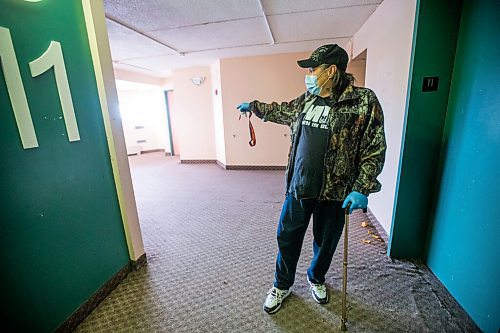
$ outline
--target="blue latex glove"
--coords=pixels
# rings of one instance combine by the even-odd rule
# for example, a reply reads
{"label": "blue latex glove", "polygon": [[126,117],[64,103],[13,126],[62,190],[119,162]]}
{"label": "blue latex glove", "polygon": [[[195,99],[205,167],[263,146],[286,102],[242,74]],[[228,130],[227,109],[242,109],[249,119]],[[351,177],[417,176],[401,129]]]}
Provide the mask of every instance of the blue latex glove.
{"label": "blue latex glove", "polygon": [[249,103],[245,102],[243,103],[242,103],[238,106],[237,107],[241,113],[250,112],[250,107]]}
{"label": "blue latex glove", "polygon": [[367,196],[355,191],[352,191],[346,198],[343,203],[342,208],[346,208],[347,207],[349,203],[351,203],[349,211],[349,214],[351,214],[353,210],[358,209],[366,209],[368,204],[368,200]]}

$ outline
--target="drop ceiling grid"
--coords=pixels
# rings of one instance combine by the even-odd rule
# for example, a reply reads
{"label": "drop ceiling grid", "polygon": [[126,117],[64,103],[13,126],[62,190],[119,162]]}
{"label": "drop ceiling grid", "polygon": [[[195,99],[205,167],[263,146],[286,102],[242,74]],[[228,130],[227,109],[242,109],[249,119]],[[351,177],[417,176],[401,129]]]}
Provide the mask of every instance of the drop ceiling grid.
{"label": "drop ceiling grid", "polygon": [[272,42],[263,17],[253,18],[191,26],[173,29],[161,30],[147,33],[151,36],[175,48],[181,52],[187,52],[223,48],[240,46],[268,44]]}
{"label": "drop ceiling grid", "polygon": [[304,40],[317,40],[329,38],[352,37],[366,20],[376,9],[378,5],[366,5],[368,6],[350,7],[346,7],[335,9],[327,9],[319,11],[307,12],[279,15],[272,15],[268,17],[270,25],[277,42],[288,42]]}
{"label": "drop ceiling grid", "polygon": [[[267,45],[233,48],[221,50],[214,50],[190,53],[183,57],[175,55],[157,56],[157,57],[133,59],[126,62],[127,64],[154,71],[155,70],[164,73],[169,73],[171,69],[193,66],[198,66],[210,64],[218,59],[240,57],[265,55],[279,53],[292,53],[312,50],[318,46],[318,41],[306,41],[308,42],[289,43],[274,45]],[[345,38],[341,39],[327,39],[322,41],[322,43],[336,43],[340,45],[347,43],[348,39]]]}
{"label": "drop ceiling grid", "polygon": [[[310,51],[320,44],[334,41],[342,45],[355,33],[383,0],[262,0],[262,4],[275,40],[273,46],[271,37],[258,0],[151,0],[147,1],[135,0],[105,0],[106,16],[129,27],[107,20],[113,61],[159,72],[166,72],[174,68],[205,64],[217,58],[289,52]],[[140,34],[144,34],[160,42],[158,43]],[[186,53],[186,57],[178,55],[176,51]],[[170,45],[171,49],[159,43]]]}
{"label": "drop ceiling grid", "polygon": [[259,5],[258,0],[152,0],[148,1],[138,0],[105,0],[105,9],[106,13],[124,22],[133,22],[135,27],[144,32],[169,29],[229,20],[234,20],[262,16]]}
{"label": "drop ceiling grid", "polygon": [[106,19],[106,24],[108,32],[113,60],[118,61],[129,59],[148,57],[171,54],[175,54],[175,52],[164,46],[116,23]]}
{"label": "drop ceiling grid", "polygon": [[337,8],[349,7],[353,7],[376,4],[380,4],[383,0],[310,0],[262,0],[266,15],[288,14],[293,13],[314,11]]}

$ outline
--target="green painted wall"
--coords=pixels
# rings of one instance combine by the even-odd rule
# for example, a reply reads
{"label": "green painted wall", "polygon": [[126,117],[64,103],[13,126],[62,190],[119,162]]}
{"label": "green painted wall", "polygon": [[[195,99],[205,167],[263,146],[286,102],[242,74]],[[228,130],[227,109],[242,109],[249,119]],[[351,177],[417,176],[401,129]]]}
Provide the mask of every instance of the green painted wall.
{"label": "green painted wall", "polygon": [[[445,0],[422,0],[417,3],[417,7],[410,73],[410,78],[404,128],[398,188],[396,194],[388,254],[395,258],[421,258],[424,250],[430,212],[435,193],[436,173],[439,157],[453,64],[461,10],[461,1]],[[422,92],[423,78],[429,76],[439,76],[439,91],[431,92]]]}
{"label": "green painted wall", "polygon": [[[16,0],[0,0],[0,26],[10,29],[40,148],[23,149],[21,143],[8,94],[4,75],[0,70],[0,245],[1,289],[2,327],[12,327],[19,331],[47,332],[55,329],[111,277],[129,261],[113,177],[82,10],[80,1],[50,0],[34,3]],[[67,135],[52,69],[36,78],[31,77],[28,62],[38,58],[47,48],[51,40],[61,42],[81,140],[69,143]]]}
{"label": "green painted wall", "polygon": [[426,262],[435,274],[484,331],[493,333],[500,331],[500,249],[498,242],[500,231],[500,123],[500,42],[500,2],[493,0],[465,0],[463,9],[445,127],[440,165],[440,183],[434,220],[430,233]]}

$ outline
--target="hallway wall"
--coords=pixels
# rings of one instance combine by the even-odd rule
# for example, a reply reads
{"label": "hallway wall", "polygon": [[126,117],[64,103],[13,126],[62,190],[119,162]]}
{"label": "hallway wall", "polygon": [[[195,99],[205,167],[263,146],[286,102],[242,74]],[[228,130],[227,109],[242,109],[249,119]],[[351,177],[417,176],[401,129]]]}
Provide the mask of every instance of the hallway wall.
{"label": "hallway wall", "polygon": [[239,113],[236,106],[243,102],[249,102],[256,99],[267,103],[289,101],[299,96],[305,92],[304,76],[306,71],[299,67],[295,61],[309,57],[310,52],[303,53],[293,53],[226,59],[220,59],[220,66],[222,102],[224,121],[224,134],[227,165],[286,166],[290,139],[290,129],[286,126],[262,121],[255,117],[251,118],[257,137],[257,144],[254,148],[249,146],[249,132],[247,119],[243,117],[241,121],[238,120]]}
{"label": "hallway wall", "polygon": [[498,289],[500,278],[500,252],[498,244],[500,207],[498,203],[500,199],[500,91],[500,68],[498,64],[500,57],[500,44],[492,43],[500,34],[500,4],[495,0],[476,1],[466,0],[462,12],[462,16],[442,144],[439,174],[439,187],[433,224],[430,229],[426,260],[429,267],[485,332],[497,333],[500,328],[500,293]]}
{"label": "hallway wall", "polygon": [[[172,81],[175,97],[173,104],[172,123],[176,124],[175,128],[178,137],[179,143],[180,156],[181,160],[216,160],[216,155],[213,104],[212,95],[212,83],[210,67],[192,67],[190,68],[174,70],[172,74]],[[200,76],[205,77],[205,81],[200,85],[195,85],[191,80],[191,78]]]}
{"label": "hallway wall", "polygon": [[150,76],[140,73],[132,72],[122,69],[114,68],[113,71],[114,71],[115,79],[124,81],[133,82],[151,85],[159,86],[163,86],[167,85],[166,80],[160,77]]}
{"label": "hallway wall", "polygon": [[221,78],[220,71],[220,60],[218,60],[213,64],[211,65],[212,91],[212,99],[214,115],[215,144],[216,148],[216,157],[217,161],[225,165],[227,164],[226,157],[226,147],[224,125],[224,116],[222,104]]}
{"label": "hallway wall", "polygon": [[382,184],[382,190],[378,193],[369,196],[369,208],[377,218],[388,234],[391,228],[401,146],[407,92],[416,6],[416,0],[385,0],[370,17],[354,36],[352,43],[354,58],[367,49],[365,81],[365,87],[373,89],[379,99],[383,109],[387,144],[386,161],[382,172],[378,179]]}
{"label": "hallway wall", "polygon": [[365,87],[366,64],[366,58],[363,58],[364,55],[366,55],[366,51],[364,54],[361,54],[357,57],[351,60],[348,64],[346,71],[347,73],[351,73],[355,78],[355,86]]}
{"label": "hallway wall", "polygon": [[[114,126],[120,127],[116,101],[98,93],[109,90],[114,81],[109,52],[102,43],[107,43],[102,2],[92,1],[92,28],[89,33],[96,38],[90,44],[81,1],[47,1],[39,3],[2,1],[0,7],[2,62],[0,73],[0,180],[0,268],[0,306],[2,310],[2,329],[20,332],[52,332],[118,272],[143,253],[140,229],[136,239],[131,233],[129,254],[124,226],[133,228],[137,218],[134,198],[127,164],[125,170],[118,164],[119,176],[114,171],[115,163],[126,162],[125,145],[119,137],[108,137],[106,130]],[[64,67],[57,67],[58,74],[67,73],[68,84],[56,81],[53,69],[33,78],[28,63],[42,55],[52,41],[60,42]],[[23,149],[14,111],[12,96],[22,96],[26,92],[28,116],[18,119],[22,125],[32,120],[38,145]],[[67,127],[59,96],[65,85],[72,96],[64,99],[73,105],[79,137],[70,141]],[[9,48],[4,37],[12,35],[16,64],[8,64],[4,51]],[[13,80],[6,73],[15,69],[19,68],[22,87],[8,86]],[[101,58],[94,62],[91,51],[98,50]],[[119,198],[125,199],[127,207],[121,210]]]}

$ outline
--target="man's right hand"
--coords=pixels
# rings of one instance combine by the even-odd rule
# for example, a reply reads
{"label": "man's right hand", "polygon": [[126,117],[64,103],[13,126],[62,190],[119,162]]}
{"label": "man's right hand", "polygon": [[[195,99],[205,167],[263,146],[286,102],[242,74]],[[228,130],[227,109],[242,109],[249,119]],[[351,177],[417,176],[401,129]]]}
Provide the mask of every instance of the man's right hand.
{"label": "man's right hand", "polygon": [[237,106],[237,109],[242,113],[251,112],[249,103],[245,102]]}

